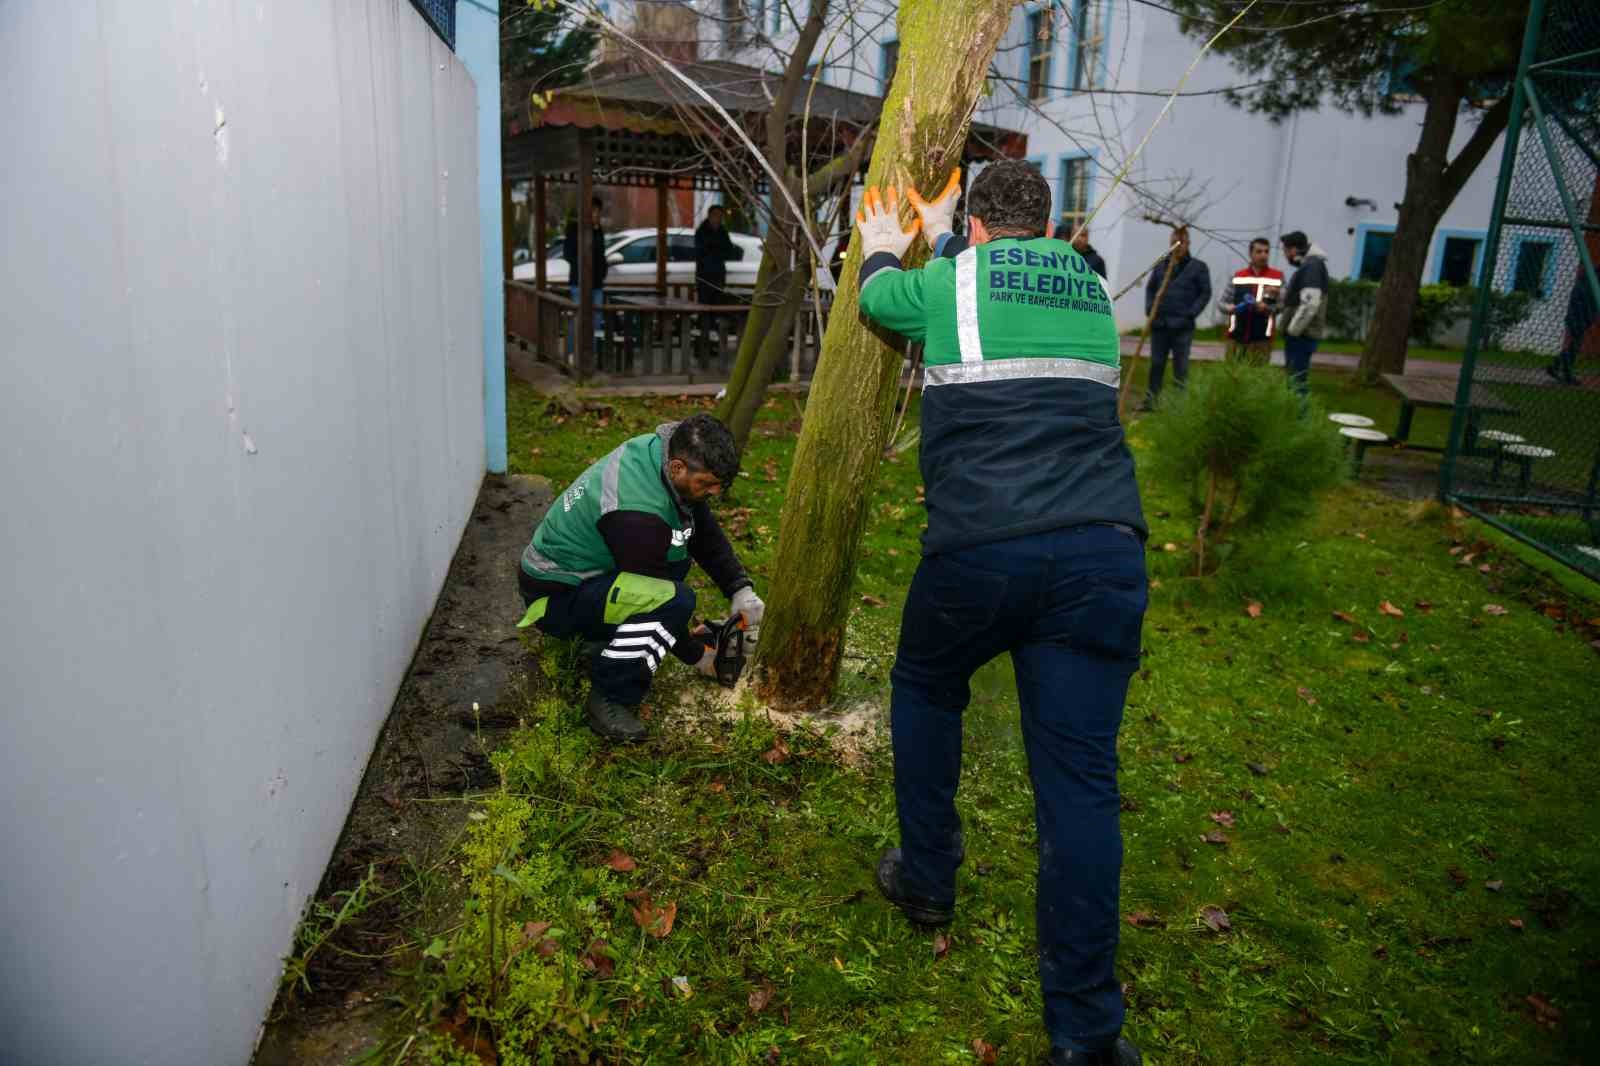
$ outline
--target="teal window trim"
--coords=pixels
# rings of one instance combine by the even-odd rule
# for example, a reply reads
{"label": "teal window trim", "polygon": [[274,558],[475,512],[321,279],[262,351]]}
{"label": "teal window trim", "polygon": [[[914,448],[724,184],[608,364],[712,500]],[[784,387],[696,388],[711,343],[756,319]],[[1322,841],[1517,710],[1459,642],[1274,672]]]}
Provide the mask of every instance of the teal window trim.
{"label": "teal window trim", "polygon": [[1365,251],[1366,237],[1367,233],[1387,233],[1392,235],[1396,230],[1396,226],[1392,224],[1380,223],[1360,223],[1356,228],[1354,251],[1352,257],[1352,263],[1348,276],[1349,280],[1359,280]]}
{"label": "teal window trim", "polygon": [[1103,88],[1109,56],[1109,46],[1112,24],[1112,0],[1100,0],[1099,56],[1091,79],[1084,86],[1076,87],[1079,77],[1078,65],[1082,50],[1080,46],[1084,23],[1094,10],[1096,0],[1066,0],[1071,18],[1071,31],[1065,42],[1066,52],[1064,67],[1068,73],[1064,93],[1069,96],[1084,91]]}
{"label": "teal window trim", "polygon": [[769,34],[774,37],[780,33],[782,26],[783,0],[767,0],[770,4],[770,27]]}
{"label": "teal window trim", "polygon": [[886,95],[890,87],[891,73],[889,66],[889,58],[891,47],[898,48],[899,40],[895,38],[884,42],[880,47],[880,58],[879,71],[880,93]]}
{"label": "teal window trim", "polygon": [[1551,297],[1555,284],[1555,269],[1562,242],[1553,234],[1546,236],[1519,233],[1514,235],[1509,262],[1509,271],[1502,291],[1509,293],[1514,291],[1519,269],[1523,247],[1530,244],[1543,245],[1548,248],[1542,268],[1538,292],[1531,294],[1534,300],[1545,300]]}
{"label": "teal window trim", "polygon": [[1482,262],[1486,245],[1487,230],[1438,229],[1435,235],[1435,243],[1430,270],[1431,283],[1436,284],[1440,283],[1446,243],[1450,238],[1471,239],[1477,242],[1469,279],[1469,286],[1475,286],[1481,277]]}
{"label": "teal window trim", "polygon": [[1059,226],[1065,209],[1065,195],[1068,185],[1067,175],[1069,163],[1082,160],[1087,162],[1085,187],[1085,210],[1092,210],[1094,202],[1094,174],[1098,167],[1098,150],[1090,149],[1061,153],[1058,162],[1059,183],[1052,205],[1052,217]]}
{"label": "teal window trim", "polygon": [[1038,15],[1047,20],[1052,17],[1056,0],[1044,0],[1024,4],[1022,18],[1023,37],[1025,46],[1022,50],[1022,65],[1021,76],[1024,100],[1029,103],[1038,103],[1049,100],[1052,96],[1052,77],[1056,51],[1059,46],[1054,23],[1050,22],[1051,42],[1044,55],[1045,64],[1042,79],[1042,94],[1036,98],[1029,94],[1036,36],[1032,26],[1033,16]]}

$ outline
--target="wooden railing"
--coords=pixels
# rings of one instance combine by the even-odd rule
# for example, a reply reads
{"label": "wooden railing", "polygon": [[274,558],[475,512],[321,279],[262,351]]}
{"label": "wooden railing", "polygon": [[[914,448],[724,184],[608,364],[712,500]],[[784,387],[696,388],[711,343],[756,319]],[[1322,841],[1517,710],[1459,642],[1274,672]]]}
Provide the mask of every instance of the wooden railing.
{"label": "wooden railing", "polygon": [[[692,301],[693,285],[669,285],[666,298],[651,290],[607,289],[605,304],[596,307],[593,377],[611,379],[649,379],[687,383],[727,381],[751,310],[748,304],[705,305]],[[533,352],[537,358],[578,378],[575,327],[578,307],[566,293],[539,289],[532,282],[505,282],[508,331],[514,340]],[[820,351],[821,336],[813,307],[809,301],[788,334],[789,357],[778,373],[795,381],[811,377]],[[831,302],[831,293],[825,293],[824,317]]]}

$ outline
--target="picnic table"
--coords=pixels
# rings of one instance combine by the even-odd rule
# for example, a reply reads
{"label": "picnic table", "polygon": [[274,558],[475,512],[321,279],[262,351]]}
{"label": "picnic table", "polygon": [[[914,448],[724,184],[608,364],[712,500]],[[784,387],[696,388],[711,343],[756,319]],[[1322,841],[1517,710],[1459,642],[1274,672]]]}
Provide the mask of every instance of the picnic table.
{"label": "picnic table", "polygon": [[[1458,386],[1457,379],[1393,374],[1382,374],[1382,380],[1401,397],[1401,409],[1399,422],[1392,439],[1418,450],[1441,451],[1445,449],[1431,446],[1410,446],[1408,440],[1417,408],[1455,408]],[[1483,414],[1491,414],[1515,416],[1518,412],[1487,387],[1473,383],[1470,388],[1463,452],[1470,454],[1476,451],[1479,417]]]}

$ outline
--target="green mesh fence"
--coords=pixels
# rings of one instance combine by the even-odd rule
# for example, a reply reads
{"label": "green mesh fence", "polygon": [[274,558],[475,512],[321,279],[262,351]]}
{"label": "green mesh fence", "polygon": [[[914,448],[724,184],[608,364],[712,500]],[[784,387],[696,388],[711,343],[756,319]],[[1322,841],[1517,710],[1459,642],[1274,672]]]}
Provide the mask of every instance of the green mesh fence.
{"label": "green mesh fence", "polygon": [[1600,258],[1600,4],[1594,0],[1534,0],[1524,44],[1472,324],[1441,481],[1442,496],[1600,581],[1600,315],[1600,281],[1595,268]]}

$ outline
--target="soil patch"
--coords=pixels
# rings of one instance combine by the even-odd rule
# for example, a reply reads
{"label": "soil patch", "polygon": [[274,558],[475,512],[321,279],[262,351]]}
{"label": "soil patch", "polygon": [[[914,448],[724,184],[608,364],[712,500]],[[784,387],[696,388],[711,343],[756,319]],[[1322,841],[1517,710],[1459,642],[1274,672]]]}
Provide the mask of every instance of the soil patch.
{"label": "soil patch", "polygon": [[318,901],[336,913],[350,892],[367,880],[361,911],[338,927],[311,955],[306,971],[310,988],[285,988],[274,1005],[254,1061],[257,1066],[348,1063],[367,1056],[407,1020],[386,1003],[396,965],[404,965],[422,947],[408,940],[419,931],[435,932],[458,911],[453,879],[439,868],[454,855],[471,805],[460,801],[494,784],[488,757],[514,725],[536,663],[512,627],[522,610],[514,569],[529,535],[553,497],[550,481],[538,476],[486,476],[440,595],[379,740],[318,893]]}

